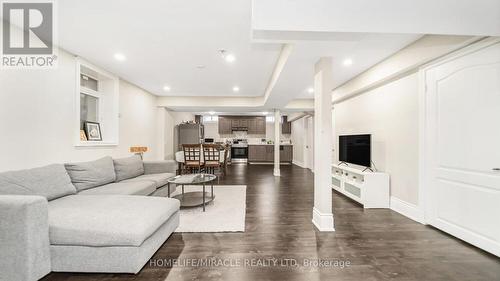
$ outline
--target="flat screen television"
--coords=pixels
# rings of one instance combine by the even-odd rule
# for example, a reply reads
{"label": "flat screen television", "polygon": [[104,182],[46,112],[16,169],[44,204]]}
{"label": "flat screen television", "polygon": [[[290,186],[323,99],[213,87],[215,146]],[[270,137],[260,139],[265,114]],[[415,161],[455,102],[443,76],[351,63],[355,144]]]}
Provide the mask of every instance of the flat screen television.
{"label": "flat screen television", "polygon": [[367,134],[362,135],[345,135],[339,136],[339,161],[358,165],[366,167],[371,167],[371,135]]}

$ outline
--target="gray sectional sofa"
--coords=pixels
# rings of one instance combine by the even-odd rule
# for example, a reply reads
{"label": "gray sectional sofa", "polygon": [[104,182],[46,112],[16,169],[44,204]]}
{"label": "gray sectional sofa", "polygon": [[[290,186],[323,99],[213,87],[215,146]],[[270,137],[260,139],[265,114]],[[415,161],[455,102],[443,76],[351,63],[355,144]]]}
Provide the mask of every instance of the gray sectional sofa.
{"label": "gray sectional sofa", "polygon": [[167,179],[174,176],[177,165],[175,161],[144,162],[137,156],[115,160],[107,157],[90,162],[64,164],[56,164],[28,170],[0,173],[0,280],[37,280],[51,271],[70,272],[92,272],[137,273],[179,225],[179,200],[167,198]]}

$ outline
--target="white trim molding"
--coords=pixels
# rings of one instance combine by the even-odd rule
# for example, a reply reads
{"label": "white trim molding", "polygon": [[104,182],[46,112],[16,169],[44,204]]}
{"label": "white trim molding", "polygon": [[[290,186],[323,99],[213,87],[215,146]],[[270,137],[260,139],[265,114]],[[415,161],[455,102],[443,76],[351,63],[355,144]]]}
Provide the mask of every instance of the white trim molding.
{"label": "white trim molding", "polygon": [[390,201],[390,209],[401,214],[413,220],[422,224],[426,224],[425,222],[425,218],[424,211],[419,208],[418,206],[404,201],[393,196],[391,196]]}
{"label": "white trim molding", "polygon": [[315,226],[319,231],[326,232],[331,232],[335,231],[334,226],[334,218],[332,213],[321,213],[320,211],[313,207],[313,217],[312,221]]}
{"label": "white trim molding", "polygon": [[392,81],[399,78],[416,69],[445,55],[478,41],[485,37],[465,36],[426,35],[364,72],[333,90],[332,95],[332,102],[335,104],[351,98]]}
{"label": "white trim molding", "polygon": [[[437,131],[436,126],[438,122],[436,116],[438,100],[429,98],[437,94],[436,82],[443,78],[442,74],[443,68],[448,67],[448,72],[455,71],[465,67],[478,69],[481,65],[498,62],[496,55],[493,62],[483,58],[477,59],[481,51],[500,43],[500,37],[488,37],[476,43],[442,57],[420,68],[420,127],[419,131],[420,137],[420,160],[419,191],[422,195],[423,202],[419,202],[424,212],[425,221],[429,224],[460,239],[495,255],[500,257],[500,245],[497,240],[491,239],[491,235],[483,229],[474,225],[468,225],[460,221],[449,220],[440,211],[439,201],[447,200],[437,196],[435,182],[447,179],[437,177],[436,142]],[[470,220],[483,215],[477,212],[468,216]],[[459,184],[474,186],[473,180]],[[466,62],[467,56],[470,56],[471,60]],[[480,200],[484,199],[487,195],[483,194]],[[481,218],[485,221],[490,218]],[[480,178],[474,178],[477,182]],[[457,167],[456,171],[461,171]]]}
{"label": "white trim molding", "polygon": [[304,163],[300,161],[294,160],[292,160],[292,164],[293,164],[302,168],[306,168]]}
{"label": "white trim molding", "polygon": [[[500,38],[496,37],[488,37],[477,40],[466,46],[442,56],[424,65],[420,66],[418,76],[419,74],[419,91],[419,163],[419,172],[418,176],[419,186],[418,190],[419,192],[418,199],[420,212],[422,212],[423,223],[427,222],[430,224],[429,218],[431,210],[432,190],[430,190],[431,183],[429,167],[430,167],[430,157],[432,156],[431,147],[428,142],[428,124],[427,93],[427,85],[426,81],[427,73],[430,69],[472,53],[500,42]],[[391,201],[391,210],[392,208],[392,199]]]}

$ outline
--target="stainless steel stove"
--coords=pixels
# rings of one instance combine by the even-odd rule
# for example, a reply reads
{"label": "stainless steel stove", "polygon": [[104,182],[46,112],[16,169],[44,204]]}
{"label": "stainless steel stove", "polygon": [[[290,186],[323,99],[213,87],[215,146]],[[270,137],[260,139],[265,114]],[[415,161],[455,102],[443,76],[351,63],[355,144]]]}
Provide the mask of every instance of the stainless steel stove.
{"label": "stainless steel stove", "polygon": [[232,144],[231,147],[231,162],[241,162],[245,163],[248,162],[248,143],[246,139],[234,139]]}

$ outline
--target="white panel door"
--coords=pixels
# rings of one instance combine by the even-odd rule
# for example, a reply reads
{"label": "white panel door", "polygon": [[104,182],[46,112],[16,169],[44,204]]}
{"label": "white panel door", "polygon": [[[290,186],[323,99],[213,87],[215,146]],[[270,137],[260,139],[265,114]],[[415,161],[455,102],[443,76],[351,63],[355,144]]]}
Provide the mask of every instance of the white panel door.
{"label": "white panel door", "polygon": [[426,71],[426,122],[425,137],[427,141],[425,146],[426,158],[425,162],[427,199],[426,218],[427,222],[440,229],[494,254],[500,257],[500,45],[498,41],[459,56],[457,56]]}

